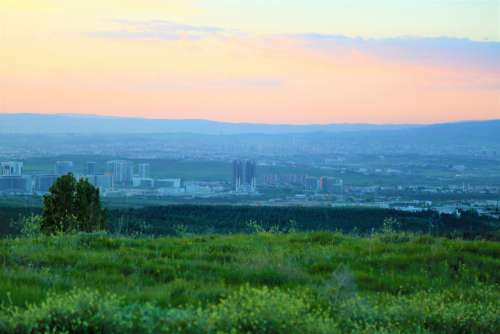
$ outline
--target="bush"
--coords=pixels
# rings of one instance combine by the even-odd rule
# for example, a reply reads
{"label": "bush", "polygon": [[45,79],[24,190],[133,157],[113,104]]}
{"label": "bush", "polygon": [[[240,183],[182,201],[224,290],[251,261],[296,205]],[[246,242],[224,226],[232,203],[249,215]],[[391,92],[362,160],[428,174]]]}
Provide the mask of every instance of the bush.
{"label": "bush", "polygon": [[17,220],[11,223],[11,227],[15,230],[16,233],[23,237],[28,237],[26,238],[34,237],[40,234],[41,230],[42,218],[40,215],[32,215],[27,217],[21,217]]}
{"label": "bush", "polygon": [[75,291],[64,296],[49,295],[47,299],[39,305],[29,305],[25,310],[15,307],[8,309],[0,320],[0,323],[4,323],[2,330],[6,333],[29,333],[34,334],[45,333],[119,333],[128,325],[120,320],[120,309],[121,301],[117,297],[110,295],[103,298],[96,293],[87,291]]}
{"label": "bush", "polygon": [[162,309],[148,303],[139,305],[133,304],[127,306],[123,304],[122,300],[114,295],[101,295],[95,292],[76,290],[65,295],[50,295],[41,305],[29,305],[26,310],[15,307],[9,308],[0,316],[0,333],[36,334],[49,333],[104,333],[108,334],[145,333],[203,333],[203,327],[206,323],[204,315],[201,311],[176,309]]}
{"label": "bush", "polygon": [[172,308],[163,309],[149,303],[141,304],[124,305],[121,299],[113,295],[102,296],[95,292],[83,291],[75,291],[62,296],[50,295],[41,305],[31,305],[25,310],[15,307],[6,310],[0,317],[0,333],[38,334],[47,333],[190,333],[288,333],[334,333],[336,327],[332,320],[306,302],[305,296],[293,295],[276,289],[244,287],[238,292],[231,295],[220,303],[204,310],[191,308],[181,309]]}
{"label": "bush", "polygon": [[246,286],[241,288],[238,292],[231,295],[219,304],[211,308],[208,320],[211,331],[219,333],[298,333],[334,333],[336,329],[335,323],[323,313],[314,309],[312,305],[308,303],[306,295],[289,294],[278,289],[260,288],[251,288]]}
{"label": "bush", "polygon": [[426,292],[420,292],[410,296],[386,296],[377,302],[359,297],[348,299],[336,306],[335,311],[338,316],[339,325],[343,332],[383,332],[432,333],[472,333],[491,334],[499,332],[500,326],[497,304],[494,300],[495,292],[489,287],[476,288],[475,296],[467,296],[459,291],[447,290],[438,293]]}

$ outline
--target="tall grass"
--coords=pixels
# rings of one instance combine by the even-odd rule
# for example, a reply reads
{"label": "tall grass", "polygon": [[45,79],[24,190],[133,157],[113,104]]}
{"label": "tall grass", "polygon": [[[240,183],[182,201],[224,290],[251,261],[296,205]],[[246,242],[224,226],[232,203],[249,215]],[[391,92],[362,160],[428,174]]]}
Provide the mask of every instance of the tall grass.
{"label": "tall grass", "polygon": [[377,332],[498,333],[500,328],[500,243],[443,239],[424,235],[403,234],[390,231],[364,238],[329,232],[296,233],[280,234],[265,232],[248,235],[212,235],[158,238],[131,238],[111,236],[104,234],[82,234],[0,240],[0,304],[0,333],[43,333],[44,328],[57,331],[96,333],[136,333],[149,331],[155,333],[227,333],[294,333]]}

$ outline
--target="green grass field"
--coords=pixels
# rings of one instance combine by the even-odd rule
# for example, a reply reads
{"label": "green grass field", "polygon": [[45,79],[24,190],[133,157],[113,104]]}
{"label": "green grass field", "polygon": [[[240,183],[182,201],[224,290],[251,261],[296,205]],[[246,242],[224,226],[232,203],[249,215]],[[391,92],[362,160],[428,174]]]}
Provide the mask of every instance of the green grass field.
{"label": "green grass field", "polygon": [[146,238],[112,237],[105,234],[83,234],[0,240],[0,301],[3,306],[0,312],[0,333],[271,333],[499,333],[500,326],[500,244],[495,242],[454,240],[420,235],[389,233],[360,237],[327,232],[277,234],[265,232],[246,235],[206,235],[150,239]]}

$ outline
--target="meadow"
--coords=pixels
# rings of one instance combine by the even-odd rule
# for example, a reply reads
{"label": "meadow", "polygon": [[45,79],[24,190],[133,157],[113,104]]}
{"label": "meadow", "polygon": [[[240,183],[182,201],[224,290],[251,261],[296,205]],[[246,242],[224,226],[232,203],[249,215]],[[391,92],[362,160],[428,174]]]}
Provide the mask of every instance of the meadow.
{"label": "meadow", "polygon": [[264,231],[256,229],[255,233],[226,235],[191,235],[155,238],[141,236],[125,237],[102,233],[6,238],[0,240],[0,333],[312,333],[500,333],[500,243],[490,241],[453,239],[387,230],[363,237],[335,232],[292,232]]}

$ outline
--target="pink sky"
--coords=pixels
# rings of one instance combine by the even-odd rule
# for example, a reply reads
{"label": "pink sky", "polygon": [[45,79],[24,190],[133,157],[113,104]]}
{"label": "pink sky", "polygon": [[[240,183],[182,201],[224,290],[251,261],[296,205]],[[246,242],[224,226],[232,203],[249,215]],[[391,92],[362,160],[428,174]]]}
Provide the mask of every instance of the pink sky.
{"label": "pink sky", "polygon": [[[12,10],[2,18],[8,34],[2,34],[0,72],[0,113],[73,113],[181,119],[196,118],[235,122],[306,123],[368,122],[373,123],[427,123],[474,119],[500,119],[500,43],[439,38],[367,39],[342,38],[329,35],[270,34],[253,33],[160,21],[96,21],[92,26],[85,20],[77,20],[72,24],[43,17],[32,11]],[[20,18],[30,22],[19,28]]]}

